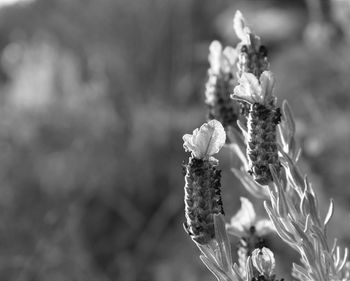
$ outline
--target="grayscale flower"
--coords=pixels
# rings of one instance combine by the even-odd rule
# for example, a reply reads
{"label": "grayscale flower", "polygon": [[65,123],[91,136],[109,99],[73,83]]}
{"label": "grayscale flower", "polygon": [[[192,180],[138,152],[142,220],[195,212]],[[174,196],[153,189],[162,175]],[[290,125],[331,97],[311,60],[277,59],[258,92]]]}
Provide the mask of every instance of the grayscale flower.
{"label": "grayscale flower", "polygon": [[237,213],[231,218],[230,223],[226,225],[227,230],[229,234],[236,236],[240,238],[243,237],[247,237],[251,235],[252,228],[254,228],[255,232],[258,236],[262,236],[274,231],[274,227],[270,220],[266,219],[258,219],[252,203],[245,197],[240,198],[241,203],[241,207]]}

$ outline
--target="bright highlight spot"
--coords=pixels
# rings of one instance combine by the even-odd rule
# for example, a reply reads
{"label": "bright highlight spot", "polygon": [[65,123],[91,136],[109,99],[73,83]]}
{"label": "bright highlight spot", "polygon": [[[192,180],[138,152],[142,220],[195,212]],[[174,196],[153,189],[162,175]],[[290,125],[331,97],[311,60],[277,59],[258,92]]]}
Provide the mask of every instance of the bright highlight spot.
{"label": "bright highlight spot", "polygon": [[33,1],[31,0],[0,0],[0,7],[14,4],[28,2]]}

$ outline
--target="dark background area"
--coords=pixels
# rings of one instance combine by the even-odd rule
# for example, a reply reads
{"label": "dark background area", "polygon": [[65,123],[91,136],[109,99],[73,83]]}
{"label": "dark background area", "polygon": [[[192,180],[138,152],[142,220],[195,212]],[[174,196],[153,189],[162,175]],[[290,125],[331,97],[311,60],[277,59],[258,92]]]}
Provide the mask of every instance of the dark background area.
{"label": "dark background area", "polygon": [[[215,280],[198,258],[199,251],[183,230],[183,180],[181,164],[188,156],[182,149],[182,136],[205,122],[204,88],[208,66],[208,46],[215,38],[226,44],[235,45],[237,41],[232,29],[232,18],[237,8],[242,10],[248,22],[268,47],[272,69],[277,78],[277,95],[280,101],[287,98],[295,112],[300,142],[303,147],[302,167],[310,176],[318,193],[324,214],[329,196],[336,200],[336,215],[330,227],[330,238],[338,236],[344,245],[349,244],[350,163],[350,49],[348,33],[340,28],[350,24],[350,11],[338,6],[347,1],[334,1],[333,13],[337,24],[318,18],[304,1],[123,0],[38,0],[31,3],[5,7],[0,10],[0,47],[1,53],[0,88],[0,280],[16,281],[109,280],[134,281]],[[248,196],[239,182],[229,170],[236,162],[225,148],[218,157],[222,163],[224,204],[228,219],[238,210],[240,196]],[[288,270],[290,258],[276,236],[271,236],[270,243],[277,256],[281,274]]]}

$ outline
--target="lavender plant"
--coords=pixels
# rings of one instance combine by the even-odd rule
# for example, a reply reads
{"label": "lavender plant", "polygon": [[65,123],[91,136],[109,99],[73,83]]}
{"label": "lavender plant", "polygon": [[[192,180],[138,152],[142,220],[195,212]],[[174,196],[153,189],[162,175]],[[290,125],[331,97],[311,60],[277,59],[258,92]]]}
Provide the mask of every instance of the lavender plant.
{"label": "lavender plant", "polygon": [[[281,110],[277,106],[277,99],[274,93],[275,79],[269,68],[266,48],[261,45],[260,38],[249,30],[241,13],[237,12],[234,19],[234,30],[241,41],[235,49],[229,47],[222,51],[221,44],[215,41],[211,44],[209,60],[211,66],[207,86],[206,99],[211,117],[215,118],[190,134],[183,136],[185,150],[191,153],[186,169],[185,184],[185,229],[201,252],[200,258],[218,280],[252,281],[259,280],[278,280],[274,274],[275,262],[273,251],[265,246],[265,235],[273,231],[289,246],[300,254],[300,264],[293,264],[291,275],[295,280],[306,281],[341,281],[350,280],[350,263],[348,259],[348,250],[337,246],[336,240],[331,248],[327,241],[327,226],[333,214],[334,204],[331,199],[328,212],[324,219],[320,217],[317,197],[308,178],[298,167],[298,159],[301,151],[295,138],[295,124],[293,114],[287,102],[283,100]],[[222,205],[219,163],[213,156],[225,145],[226,132],[230,140],[226,145],[241,161],[241,166],[232,169],[249,193],[257,198],[263,199],[268,218],[257,218],[252,203],[246,198],[241,198],[241,209],[226,224]],[[238,257],[237,264],[232,259],[229,235],[239,238]],[[237,107],[239,101],[249,108],[247,116],[242,110],[240,116],[232,109]],[[232,120],[236,121],[241,131],[227,130],[227,126],[234,127]],[[218,88],[218,83],[226,86]],[[227,122],[228,111],[231,116]]]}

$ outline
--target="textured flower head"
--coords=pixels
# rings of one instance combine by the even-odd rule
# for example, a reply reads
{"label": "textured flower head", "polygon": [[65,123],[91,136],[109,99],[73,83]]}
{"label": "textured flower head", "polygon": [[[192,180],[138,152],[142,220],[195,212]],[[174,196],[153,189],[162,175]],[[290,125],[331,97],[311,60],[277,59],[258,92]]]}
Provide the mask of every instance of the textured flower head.
{"label": "textured flower head", "polygon": [[208,59],[209,61],[210,67],[208,71],[208,80],[205,86],[205,102],[208,108],[208,119],[213,120],[215,119],[221,122],[226,131],[230,127],[237,127],[237,121],[239,113],[239,109],[237,101],[231,99],[231,95],[233,91],[234,87],[237,83],[236,76],[237,68],[236,64],[237,60],[237,52],[234,48],[230,47],[223,48],[219,41],[213,41],[210,46],[210,51]]}
{"label": "textured flower head", "polygon": [[260,37],[251,32],[251,30],[246,26],[245,21],[241,13],[237,11],[234,18],[233,23],[233,27],[236,34],[241,41],[237,46],[236,49],[238,53],[238,57],[237,68],[238,68],[237,75],[239,78],[244,72],[253,73],[257,78],[265,71],[269,69],[269,63],[267,57],[267,48],[261,44],[261,40]]}
{"label": "textured flower head", "polygon": [[272,251],[265,247],[261,248],[263,249],[255,249],[252,254],[251,256],[252,262],[254,266],[260,273],[266,277],[268,277],[272,276],[274,271],[275,265],[275,260],[274,255]]}
{"label": "textured flower head", "polygon": [[183,146],[185,150],[191,152],[195,158],[200,159],[205,159],[209,158],[215,154],[218,153],[225,143],[226,139],[226,134],[224,129],[222,125],[219,121],[215,120],[211,120],[211,121],[202,125],[199,129],[195,129],[192,134],[186,134],[182,137],[184,142]]}
{"label": "textured flower head", "polygon": [[246,237],[251,235],[251,230],[253,226],[256,233],[260,236],[265,235],[273,231],[273,226],[270,220],[263,219],[257,220],[256,215],[253,205],[247,198],[241,197],[241,206],[240,210],[236,214],[236,215],[231,218],[230,224],[227,225],[227,232],[238,237]]}
{"label": "textured flower head", "polygon": [[274,101],[273,91],[275,83],[275,79],[270,71],[264,71],[261,75],[259,81],[254,74],[250,73],[243,73],[239,80],[239,85],[235,86],[234,93],[231,97],[234,99],[242,100],[251,104],[258,103],[266,105],[271,103],[271,101]]}

